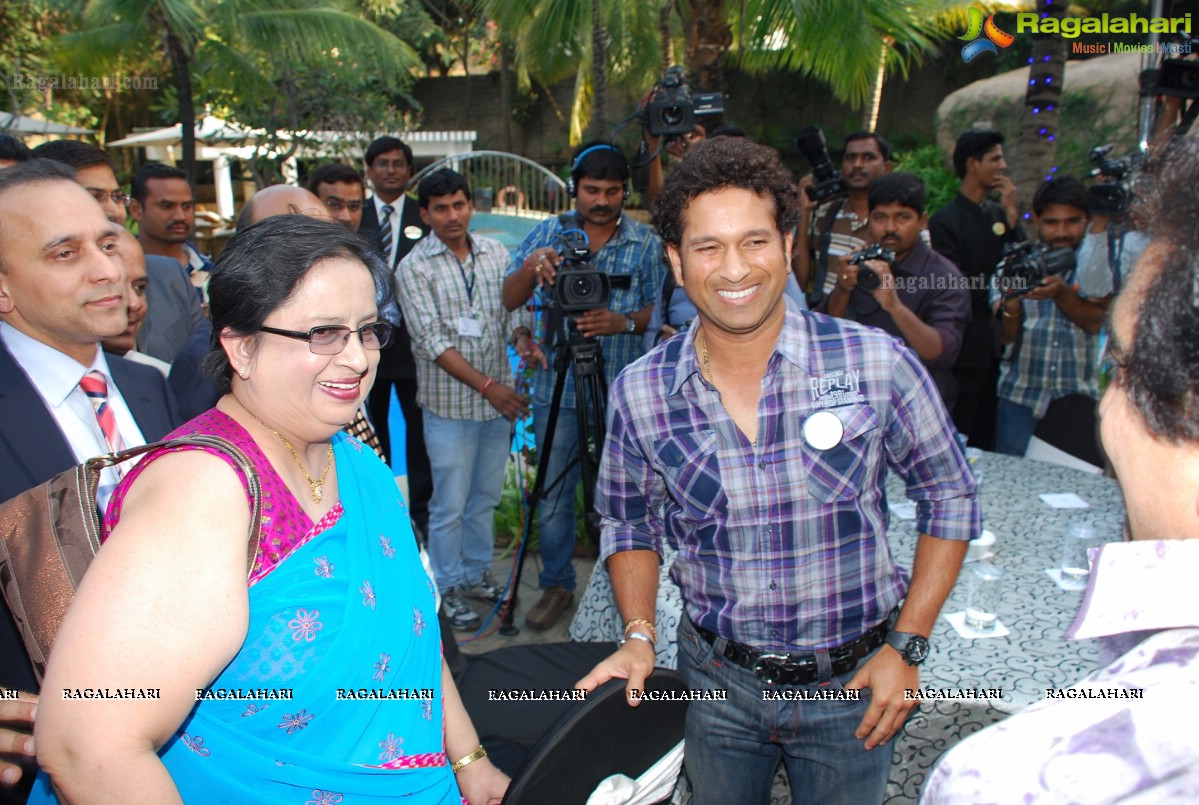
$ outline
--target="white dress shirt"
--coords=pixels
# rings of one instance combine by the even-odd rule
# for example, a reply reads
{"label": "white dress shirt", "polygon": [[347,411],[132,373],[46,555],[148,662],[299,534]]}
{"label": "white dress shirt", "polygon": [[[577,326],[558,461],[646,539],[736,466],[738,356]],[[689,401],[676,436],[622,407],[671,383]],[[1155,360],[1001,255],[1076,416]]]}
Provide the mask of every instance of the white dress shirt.
{"label": "white dress shirt", "polygon": [[[91,401],[79,387],[80,380],[91,370],[99,371],[106,378],[108,389],[108,402],[125,446],[132,447],[146,444],[145,439],[113,379],[103,351],[97,343],[95,358],[87,367],[69,356],[0,321],[0,339],[26,375],[60,428],[78,463],[110,451]],[[97,494],[99,509],[103,512],[119,478],[115,469],[103,470]]]}
{"label": "white dress shirt", "polygon": [[[396,200],[390,203],[393,209],[388,222],[391,229],[391,251],[386,257],[387,267],[391,270],[396,264],[395,258],[402,233],[400,226],[407,198],[406,194],[401,194]],[[371,197],[375,205],[376,215],[381,227],[383,220],[383,207],[386,203],[376,194]]]}

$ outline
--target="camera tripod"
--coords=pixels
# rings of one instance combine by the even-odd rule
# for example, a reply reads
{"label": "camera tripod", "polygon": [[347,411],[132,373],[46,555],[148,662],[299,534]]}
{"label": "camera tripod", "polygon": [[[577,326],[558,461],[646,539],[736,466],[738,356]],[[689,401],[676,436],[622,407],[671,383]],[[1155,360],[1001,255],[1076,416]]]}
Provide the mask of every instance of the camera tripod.
{"label": "camera tripod", "polygon": [[[593,528],[597,523],[594,507],[595,478],[605,434],[605,412],[607,388],[602,347],[597,338],[580,336],[559,310],[550,315],[551,326],[559,316],[563,321],[550,329],[556,336],[554,367],[556,378],[543,440],[537,444],[538,460],[534,485],[529,495],[529,509],[518,552],[519,556],[507,606],[499,631],[502,635],[511,636],[520,632],[514,623],[518,592],[525,559],[525,549],[539,503],[566,478],[571,468],[578,462],[582,481],[585,518]],[[557,477],[547,482],[549,463],[558,420],[561,412],[568,369],[574,379],[575,412],[579,437],[576,456],[567,461]],[[573,503],[574,490],[557,489],[559,495],[566,494]]]}

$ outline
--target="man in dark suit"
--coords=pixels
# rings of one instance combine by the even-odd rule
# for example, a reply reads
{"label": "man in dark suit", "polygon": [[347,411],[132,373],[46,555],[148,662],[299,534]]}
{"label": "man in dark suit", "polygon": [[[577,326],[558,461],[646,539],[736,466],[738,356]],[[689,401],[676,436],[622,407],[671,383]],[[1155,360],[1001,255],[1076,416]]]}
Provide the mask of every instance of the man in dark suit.
{"label": "man in dark suit", "polygon": [[[146,255],[146,268],[149,284],[146,293],[148,307],[145,319],[137,337],[137,347],[140,352],[170,363],[195,329],[205,321],[199,295],[189,279],[186,271],[177,260],[159,255]],[[126,223],[129,198],[119,186],[110,157],[96,145],[76,140],[56,140],[39,145],[33,152],[36,157],[50,159],[66,164],[75,170],[78,181],[100,204],[109,220],[123,227]]]}
{"label": "man in dark suit", "polygon": [[[432,492],[432,479],[424,440],[421,413],[416,401],[416,365],[410,335],[393,297],[382,307],[383,316],[399,326],[392,344],[382,352],[375,384],[368,398],[368,412],[378,434],[385,454],[390,456],[390,434],[387,419],[393,385],[406,423],[406,452],[410,508],[414,522],[422,534],[426,532],[428,521],[428,502]],[[366,173],[374,189],[374,195],[365,202],[359,234],[376,245],[390,268],[395,270],[400,261],[429,230],[420,217],[418,204],[404,194],[405,188],[411,176],[413,155],[410,147],[396,137],[382,136],[369,145],[365,155]]]}
{"label": "man in dark suit", "polygon": [[[159,439],[181,423],[174,400],[160,371],[102,353],[98,341],[124,331],[127,325],[125,269],[116,250],[120,228],[106,219],[101,207],[77,184],[71,168],[46,160],[35,160],[0,173],[0,500],[6,500],[91,457],[121,446],[133,446]],[[0,687],[36,690],[36,684],[9,611],[0,614]],[[118,476],[110,469],[100,481],[101,507],[105,505]],[[99,414],[98,395],[102,395],[106,413]]]}

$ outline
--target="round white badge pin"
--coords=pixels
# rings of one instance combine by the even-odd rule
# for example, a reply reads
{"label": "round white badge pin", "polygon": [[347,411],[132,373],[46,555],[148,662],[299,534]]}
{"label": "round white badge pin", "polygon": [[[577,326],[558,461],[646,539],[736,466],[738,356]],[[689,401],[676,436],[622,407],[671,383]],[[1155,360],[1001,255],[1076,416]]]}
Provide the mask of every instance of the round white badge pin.
{"label": "round white badge pin", "polygon": [[821,411],[808,416],[803,425],[803,435],[806,443],[814,449],[826,450],[836,446],[841,442],[844,434],[844,427],[840,419],[833,413],[829,411]]}

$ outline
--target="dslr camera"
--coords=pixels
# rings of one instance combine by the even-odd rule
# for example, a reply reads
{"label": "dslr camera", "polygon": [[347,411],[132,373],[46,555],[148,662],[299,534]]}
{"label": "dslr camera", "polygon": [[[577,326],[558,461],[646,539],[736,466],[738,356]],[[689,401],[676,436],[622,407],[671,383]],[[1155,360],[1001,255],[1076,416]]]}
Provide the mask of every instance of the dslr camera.
{"label": "dslr camera", "polygon": [[834,196],[848,192],[839,170],[834,169],[828,150],[825,135],[819,127],[810,125],[800,131],[795,140],[796,147],[809,164],[815,181],[815,185],[804,187],[811,202],[818,204]]}
{"label": "dslr camera", "polygon": [[608,273],[590,266],[592,256],[587,235],[581,228],[563,229],[556,246],[560,259],[554,284],[545,286],[548,305],[558,308],[566,313],[579,313],[606,307],[610,301],[611,283]]}
{"label": "dslr camera", "polygon": [[877,273],[863,264],[868,260],[880,260],[886,262],[894,272],[896,255],[894,251],[876,244],[852,253],[849,259],[849,264],[859,266],[858,281],[858,286],[867,292],[872,292],[880,287],[881,279]]}
{"label": "dslr camera", "polygon": [[1090,212],[1095,215],[1114,216],[1121,216],[1129,213],[1134,197],[1129,177],[1139,160],[1139,154],[1112,160],[1108,157],[1114,146],[1110,144],[1093,148],[1088,156],[1093,169],[1090,174],[1090,178],[1107,177],[1109,181],[1092,183],[1088,189],[1088,197]]}
{"label": "dslr camera", "polygon": [[1027,241],[1022,243],[1005,245],[1003,256],[996,268],[996,281],[1005,298],[1017,296],[1030,292],[1048,276],[1062,274],[1073,269],[1076,265],[1075,252],[1072,248],[1050,250],[1044,243]]}
{"label": "dslr camera", "polygon": [[681,136],[692,132],[697,121],[702,118],[718,117],[724,114],[723,97],[721,93],[694,93],[690,90],[681,67],[672,66],[666,72],[662,79],[656,83],[647,105],[637,113],[641,123],[653,135],[659,137]]}

